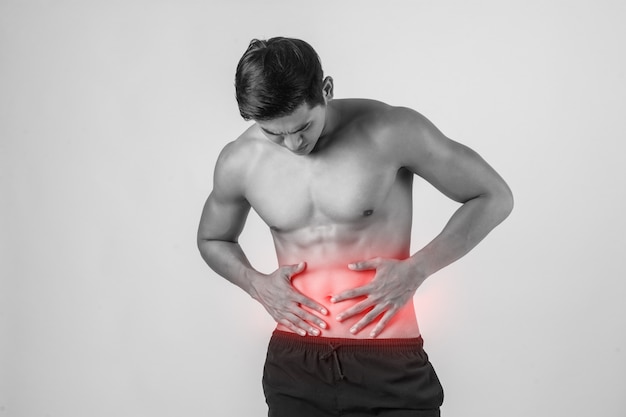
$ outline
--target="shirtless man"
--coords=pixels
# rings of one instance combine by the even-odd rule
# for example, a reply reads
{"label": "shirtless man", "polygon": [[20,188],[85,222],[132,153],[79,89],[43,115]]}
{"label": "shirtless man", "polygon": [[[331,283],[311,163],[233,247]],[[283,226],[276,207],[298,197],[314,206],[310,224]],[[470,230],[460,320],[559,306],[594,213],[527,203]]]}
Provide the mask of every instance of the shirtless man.
{"label": "shirtless man", "polygon": [[[265,41],[253,40],[237,66],[236,91],[241,116],[256,123],[222,150],[215,168],[213,189],[204,206],[198,234],[199,251],[211,268],[260,302],[278,324],[269,345],[263,383],[270,416],[291,417],[337,415],[438,416],[444,393],[423,349],[412,296],[427,277],[466,254],[512,211],[512,193],[501,177],[474,151],[444,136],[432,123],[415,111],[370,100],[354,99],[333,100],[333,79],[324,76],[316,52],[302,40],[275,38]],[[413,175],[422,177],[461,205],[439,235],[421,250],[410,254]],[[251,206],[271,229],[279,265],[275,272],[266,275],[254,269],[237,242]]]}

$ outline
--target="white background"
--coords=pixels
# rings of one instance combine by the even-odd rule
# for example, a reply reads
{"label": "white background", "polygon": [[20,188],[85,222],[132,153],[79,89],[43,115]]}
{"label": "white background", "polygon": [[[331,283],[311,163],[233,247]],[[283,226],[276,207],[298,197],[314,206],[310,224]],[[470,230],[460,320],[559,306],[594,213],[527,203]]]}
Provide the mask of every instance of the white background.
{"label": "white background", "polygon": [[[445,134],[474,148],[504,176],[516,194],[514,214],[465,258],[430,278],[415,295],[427,350],[446,389],[444,416],[626,416],[626,308],[624,143],[626,139],[626,4],[622,1],[386,1],[291,1],[30,1],[2,0],[0,8],[0,416],[21,417],[263,416],[266,412],[260,381],[266,346],[273,323],[259,304],[207,268],[196,251],[195,234],[201,208],[210,190],[214,164],[219,150],[249,125],[238,117],[233,88],[235,65],[252,37],[292,36],[308,40],[320,53],[326,74],[335,77],[336,97],[366,97],[415,108],[431,119]],[[415,182],[414,250],[436,235],[456,207],[422,181]],[[276,266],[270,235],[253,213],[241,241],[253,264],[267,273]]]}

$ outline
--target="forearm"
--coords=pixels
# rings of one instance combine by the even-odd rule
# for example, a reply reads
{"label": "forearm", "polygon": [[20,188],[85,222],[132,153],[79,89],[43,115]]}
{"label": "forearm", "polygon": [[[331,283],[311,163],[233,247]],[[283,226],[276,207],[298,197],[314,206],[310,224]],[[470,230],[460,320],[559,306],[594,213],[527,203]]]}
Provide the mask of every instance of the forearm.
{"label": "forearm", "polygon": [[239,287],[254,298],[255,292],[253,286],[253,280],[262,275],[252,267],[239,244],[235,242],[216,240],[210,240],[200,239],[198,242],[198,247],[202,257],[209,266],[218,274]]}
{"label": "forearm", "polygon": [[513,204],[512,195],[506,190],[498,195],[486,195],[477,197],[466,202],[455,212],[440,234],[427,245],[412,256],[411,260],[418,269],[420,274],[424,279],[462,257],[470,251],[510,214]]}

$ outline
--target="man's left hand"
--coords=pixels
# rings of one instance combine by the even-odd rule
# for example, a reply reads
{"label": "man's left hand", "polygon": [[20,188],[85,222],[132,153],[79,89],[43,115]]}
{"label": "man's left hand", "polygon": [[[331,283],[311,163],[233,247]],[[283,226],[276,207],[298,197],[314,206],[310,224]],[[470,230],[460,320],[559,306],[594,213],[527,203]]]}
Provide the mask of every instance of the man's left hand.
{"label": "man's left hand", "polygon": [[356,271],[376,270],[374,278],[366,285],[344,291],[332,297],[330,301],[335,303],[359,297],[365,297],[364,299],[341,313],[337,316],[337,320],[342,321],[370,309],[350,330],[351,334],[356,334],[377,318],[382,315],[374,328],[370,333],[370,337],[377,337],[391,319],[413,296],[426,277],[416,273],[417,269],[408,261],[390,259],[377,258],[349,264],[347,268]]}

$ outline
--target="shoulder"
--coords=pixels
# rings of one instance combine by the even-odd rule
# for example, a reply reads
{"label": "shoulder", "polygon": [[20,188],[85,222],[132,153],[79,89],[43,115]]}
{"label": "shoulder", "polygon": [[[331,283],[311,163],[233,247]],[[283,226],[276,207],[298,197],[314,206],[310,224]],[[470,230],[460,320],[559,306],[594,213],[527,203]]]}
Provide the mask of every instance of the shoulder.
{"label": "shoulder", "polygon": [[414,142],[421,139],[426,139],[430,136],[440,134],[439,130],[423,115],[417,111],[408,107],[394,106],[388,106],[383,113],[382,111],[378,118],[378,124],[379,132],[383,133],[382,137],[387,140],[404,141],[410,140]]}
{"label": "shoulder", "polygon": [[236,139],[226,144],[221,151],[217,159],[214,172],[214,189],[219,192],[221,191],[233,194],[244,195],[247,182],[251,172],[261,156],[261,151],[263,147],[263,143],[259,140],[256,126],[252,126]]}
{"label": "shoulder", "polygon": [[342,102],[341,107],[349,124],[356,126],[366,133],[371,133],[378,137],[401,139],[409,134],[413,135],[419,132],[426,133],[435,127],[431,124],[429,120],[417,111],[407,107],[395,106],[380,101],[365,99],[349,99]]}
{"label": "shoulder", "polygon": [[364,129],[371,129],[382,123],[383,124],[386,117],[393,107],[383,102],[370,99],[341,99],[335,101],[342,116],[344,125],[363,128]]}
{"label": "shoulder", "polygon": [[444,134],[426,117],[417,111],[406,107],[393,107],[385,114],[380,124],[379,134],[376,139],[380,147],[398,166],[406,168],[434,183],[449,174],[447,170],[459,172],[466,170],[467,177],[472,175],[470,166],[476,166],[480,163],[478,155],[470,148],[449,138]]}
{"label": "shoulder", "polygon": [[434,124],[418,111],[407,107],[390,105],[382,102],[371,100],[364,100],[353,107],[357,109],[352,123],[361,135],[368,137],[373,144],[382,152],[395,160],[403,161],[409,154],[413,160],[416,155],[426,155],[439,145],[448,140]]}

